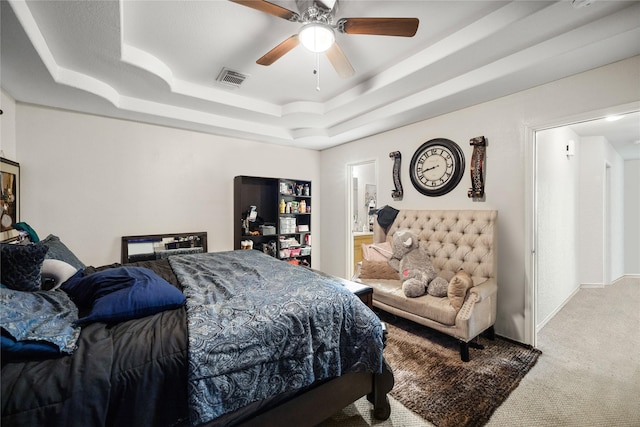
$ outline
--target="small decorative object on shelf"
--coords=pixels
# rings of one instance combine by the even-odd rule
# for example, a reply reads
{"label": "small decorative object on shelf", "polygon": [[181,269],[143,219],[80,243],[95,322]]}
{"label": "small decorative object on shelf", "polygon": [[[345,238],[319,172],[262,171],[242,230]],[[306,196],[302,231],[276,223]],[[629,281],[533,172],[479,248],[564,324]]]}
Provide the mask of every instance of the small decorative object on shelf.
{"label": "small decorative object on shelf", "polygon": [[234,249],[242,249],[248,247],[247,241],[252,241],[252,249],[260,250],[279,259],[288,261],[296,265],[311,267],[311,203],[312,185],[311,181],[277,178],[254,177],[248,176],[237,176],[234,180],[234,209],[236,217],[240,217],[241,221],[245,219],[248,206],[253,208],[260,213],[256,219],[255,233],[253,227],[247,232],[246,227],[234,225]]}
{"label": "small decorative object on shelf", "polygon": [[474,147],[473,150],[471,165],[470,167],[471,171],[471,183],[472,187],[468,190],[468,197],[473,199],[484,200],[485,195],[484,186],[484,166],[486,154],[486,140],[484,136],[481,136],[470,139],[470,145]]}

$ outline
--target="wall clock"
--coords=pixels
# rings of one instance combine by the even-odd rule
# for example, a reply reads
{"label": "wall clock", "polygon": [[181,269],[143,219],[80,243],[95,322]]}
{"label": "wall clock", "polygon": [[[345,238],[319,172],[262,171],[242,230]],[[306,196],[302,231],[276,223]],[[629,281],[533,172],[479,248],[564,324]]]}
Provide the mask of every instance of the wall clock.
{"label": "wall clock", "polygon": [[427,141],[417,149],[412,158],[410,165],[410,177],[413,185],[418,191],[427,196],[440,196],[446,194],[455,188],[460,181],[464,173],[465,162],[463,153],[459,146],[454,142],[450,140],[442,138],[438,138]]}

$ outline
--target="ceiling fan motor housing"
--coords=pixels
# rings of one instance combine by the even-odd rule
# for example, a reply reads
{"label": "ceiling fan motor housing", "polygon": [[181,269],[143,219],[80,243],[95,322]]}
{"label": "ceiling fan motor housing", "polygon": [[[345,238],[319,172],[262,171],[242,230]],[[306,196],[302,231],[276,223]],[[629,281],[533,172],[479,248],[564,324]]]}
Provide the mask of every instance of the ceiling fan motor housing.
{"label": "ceiling fan motor housing", "polygon": [[332,7],[330,7],[322,1],[306,0],[296,0],[297,7],[300,12],[302,22],[314,22],[323,23],[329,25],[333,25],[334,18],[337,8],[337,0]]}

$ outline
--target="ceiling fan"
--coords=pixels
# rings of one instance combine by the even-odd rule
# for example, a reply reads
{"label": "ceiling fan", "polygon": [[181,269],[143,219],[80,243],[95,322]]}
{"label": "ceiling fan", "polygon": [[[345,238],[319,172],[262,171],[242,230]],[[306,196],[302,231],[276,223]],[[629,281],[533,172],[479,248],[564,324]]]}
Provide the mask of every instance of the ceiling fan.
{"label": "ceiling fan", "polygon": [[230,0],[230,1],[294,22],[303,23],[302,27],[298,33],[291,36],[272,49],[255,62],[260,65],[269,66],[301,43],[312,52],[325,53],[330,62],[340,77],[345,78],[352,76],[355,72],[352,66],[335,40],[335,31],[347,34],[355,34],[412,37],[417,31],[419,23],[418,18],[380,18],[372,17],[350,18],[341,18],[334,22],[338,4],[338,0],[296,0],[296,4],[300,14],[270,2],[262,0]]}

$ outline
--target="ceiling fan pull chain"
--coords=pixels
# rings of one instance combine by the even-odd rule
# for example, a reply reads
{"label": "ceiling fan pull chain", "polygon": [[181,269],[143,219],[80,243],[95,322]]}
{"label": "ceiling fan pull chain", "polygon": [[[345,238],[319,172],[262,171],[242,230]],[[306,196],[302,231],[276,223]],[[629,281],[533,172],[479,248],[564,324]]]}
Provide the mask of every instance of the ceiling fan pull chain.
{"label": "ceiling fan pull chain", "polygon": [[316,74],[316,90],[319,91],[320,91],[320,76],[319,53],[316,53],[316,61],[314,73]]}

